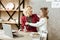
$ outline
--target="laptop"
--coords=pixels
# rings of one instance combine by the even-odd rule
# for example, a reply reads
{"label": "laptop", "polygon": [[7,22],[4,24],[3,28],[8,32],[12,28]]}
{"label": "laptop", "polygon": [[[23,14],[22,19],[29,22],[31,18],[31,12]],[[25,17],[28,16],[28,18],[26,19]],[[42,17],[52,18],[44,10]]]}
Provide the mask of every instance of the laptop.
{"label": "laptop", "polygon": [[4,32],[4,34],[11,38],[13,38],[13,36],[11,26],[10,24],[2,24]]}

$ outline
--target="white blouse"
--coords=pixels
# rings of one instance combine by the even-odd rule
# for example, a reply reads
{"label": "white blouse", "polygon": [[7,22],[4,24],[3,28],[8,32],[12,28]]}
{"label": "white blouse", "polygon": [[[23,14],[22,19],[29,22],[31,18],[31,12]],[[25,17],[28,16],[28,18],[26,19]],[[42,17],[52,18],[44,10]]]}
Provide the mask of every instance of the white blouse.
{"label": "white blouse", "polygon": [[39,30],[38,30],[41,34],[41,32],[45,32],[48,33],[47,28],[47,18],[40,18],[39,22],[35,23],[29,23],[27,24],[34,27],[38,27]]}

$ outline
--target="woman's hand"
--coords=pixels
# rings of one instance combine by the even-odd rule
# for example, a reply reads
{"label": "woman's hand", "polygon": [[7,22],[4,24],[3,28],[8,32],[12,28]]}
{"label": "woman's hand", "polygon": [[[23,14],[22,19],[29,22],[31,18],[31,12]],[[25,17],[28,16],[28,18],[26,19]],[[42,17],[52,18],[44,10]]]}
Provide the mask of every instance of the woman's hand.
{"label": "woman's hand", "polygon": [[25,25],[28,25],[30,23],[26,22]]}

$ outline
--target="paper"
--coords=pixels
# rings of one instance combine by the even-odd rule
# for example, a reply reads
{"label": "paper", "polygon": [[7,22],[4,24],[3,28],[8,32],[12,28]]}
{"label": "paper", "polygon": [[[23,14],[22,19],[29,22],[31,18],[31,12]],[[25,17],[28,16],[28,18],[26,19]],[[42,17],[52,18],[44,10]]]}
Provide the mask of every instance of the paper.
{"label": "paper", "polygon": [[60,2],[52,2],[51,5],[52,8],[60,8]]}
{"label": "paper", "polygon": [[60,0],[56,0],[56,3],[58,1],[59,3]]}
{"label": "paper", "polygon": [[56,0],[46,0],[46,2],[54,2]]}

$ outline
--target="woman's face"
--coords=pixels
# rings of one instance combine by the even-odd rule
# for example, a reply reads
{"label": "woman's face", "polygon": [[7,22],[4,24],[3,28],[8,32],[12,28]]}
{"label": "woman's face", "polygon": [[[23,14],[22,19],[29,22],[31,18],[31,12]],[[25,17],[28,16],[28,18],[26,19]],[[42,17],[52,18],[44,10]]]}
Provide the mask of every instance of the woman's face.
{"label": "woman's face", "polygon": [[24,15],[28,17],[32,15],[32,9],[28,7],[28,9],[27,7],[24,11]]}
{"label": "woman's face", "polygon": [[32,13],[32,8],[28,8],[28,13],[31,17]]}

